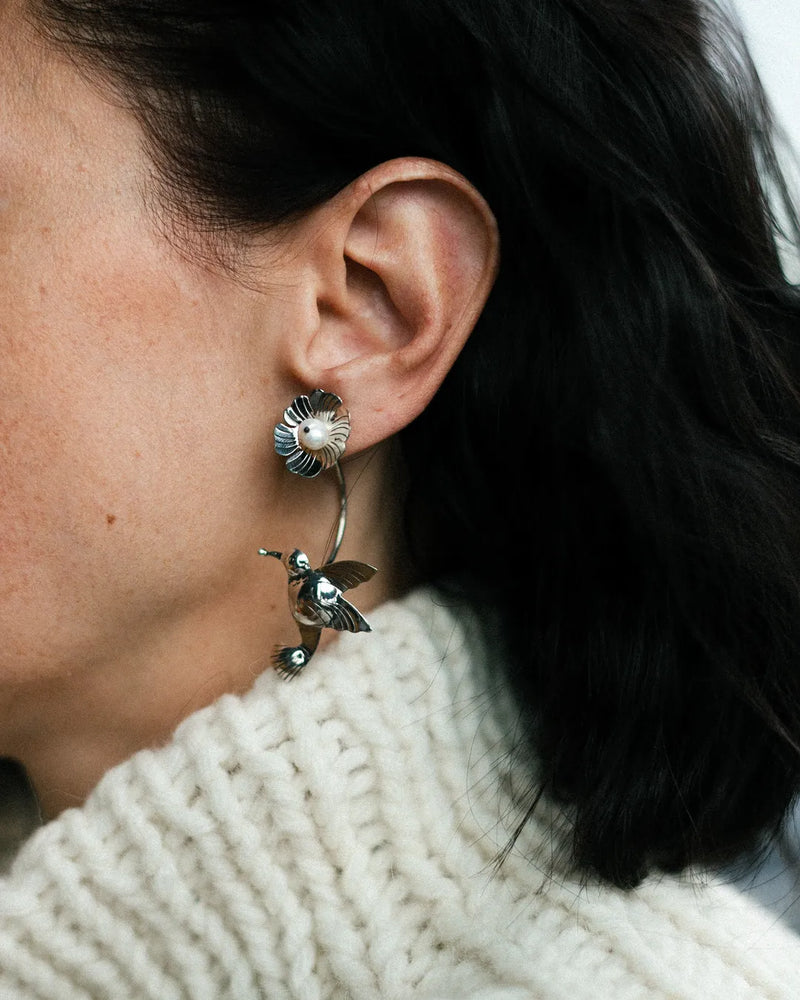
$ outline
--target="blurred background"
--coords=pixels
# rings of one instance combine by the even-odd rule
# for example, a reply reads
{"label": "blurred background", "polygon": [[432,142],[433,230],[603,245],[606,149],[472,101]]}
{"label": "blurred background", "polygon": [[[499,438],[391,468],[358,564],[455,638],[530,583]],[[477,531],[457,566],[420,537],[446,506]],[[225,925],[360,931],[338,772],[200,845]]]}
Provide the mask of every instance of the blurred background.
{"label": "blurred background", "polygon": [[[739,17],[760,76],[772,104],[777,120],[785,135],[787,145],[800,155],[800,0],[729,0],[729,4]],[[796,193],[796,200],[800,201],[800,164],[786,151],[785,165]],[[796,254],[787,260],[787,269],[794,280],[800,282],[800,260]]]}
{"label": "blurred background", "polygon": [[[751,53],[785,139],[783,154],[785,168],[793,187],[796,203],[800,205],[800,71],[800,0],[732,0],[732,7],[740,19]],[[767,854],[765,860],[751,872],[734,876],[740,888],[774,910],[800,934],[800,809],[796,809],[787,826],[783,841]],[[786,270],[794,281],[800,282],[800,256],[795,252],[786,255]]]}

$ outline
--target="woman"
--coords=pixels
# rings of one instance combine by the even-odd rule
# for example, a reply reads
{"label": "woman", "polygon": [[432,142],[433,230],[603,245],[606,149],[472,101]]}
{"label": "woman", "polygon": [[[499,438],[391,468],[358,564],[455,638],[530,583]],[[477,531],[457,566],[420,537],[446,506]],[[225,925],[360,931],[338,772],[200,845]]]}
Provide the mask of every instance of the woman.
{"label": "woman", "polygon": [[[800,981],[797,939],[734,893],[679,873],[732,860],[774,834],[798,789],[800,724],[798,296],[780,270],[777,208],[793,220],[769,142],[768,115],[737,40],[696,1],[551,0],[261,4],[91,0],[9,0],[0,9],[2,389],[2,754],[24,765],[46,820],[0,886],[0,997],[623,997],[796,997]],[[340,507],[337,468],[347,476],[346,536]]]}

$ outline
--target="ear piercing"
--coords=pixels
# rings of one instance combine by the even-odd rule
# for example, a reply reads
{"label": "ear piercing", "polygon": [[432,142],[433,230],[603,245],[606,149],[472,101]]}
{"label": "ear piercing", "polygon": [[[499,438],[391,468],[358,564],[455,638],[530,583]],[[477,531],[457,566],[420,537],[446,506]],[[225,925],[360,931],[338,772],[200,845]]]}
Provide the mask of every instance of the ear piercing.
{"label": "ear piercing", "polygon": [[322,565],[314,570],[305,553],[298,548],[287,554],[261,548],[258,554],[279,559],[287,571],[290,609],[300,633],[300,645],[277,647],[272,661],[280,675],[290,680],[305,667],[316,650],[323,628],[331,628],[338,631],[367,632],[371,630],[367,621],[355,607],[343,597],[343,592],[371,579],[377,569],[367,564],[351,560],[335,562],[345,532],[347,512],[347,500],[344,476],[339,461],[344,452],[350,429],[349,413],[342,408],[342,400],[335,394],[318,389],[309,394],[296,397],[284,413],[283,420],[274,429],[275,452],[285,458],[288,471],[306,478],[313,478],[331,467],[335,470],[339,487],[340,509],[336,535],[330,552]]}

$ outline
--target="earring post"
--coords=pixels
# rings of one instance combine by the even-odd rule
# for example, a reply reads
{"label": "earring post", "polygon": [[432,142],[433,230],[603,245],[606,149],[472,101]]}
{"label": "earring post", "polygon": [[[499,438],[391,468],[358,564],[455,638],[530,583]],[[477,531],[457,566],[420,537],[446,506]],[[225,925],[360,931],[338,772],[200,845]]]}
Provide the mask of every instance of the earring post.
{"label": "earring post", "polygon": [[333,562],[336,558],[342,543],[346,527],[347,513],[347,500],[346,485],[343,472],[338,461],[334,465],[338,483],[340,498],[340,504],[339,517],[336,534],[332,547],[323,565],[327,565]]}

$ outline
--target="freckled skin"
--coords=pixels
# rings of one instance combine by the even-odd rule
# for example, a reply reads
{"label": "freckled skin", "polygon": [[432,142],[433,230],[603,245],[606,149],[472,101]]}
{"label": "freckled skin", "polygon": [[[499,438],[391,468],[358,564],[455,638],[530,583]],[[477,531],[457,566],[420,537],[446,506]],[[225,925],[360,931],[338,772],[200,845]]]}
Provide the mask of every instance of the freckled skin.
{"label": "freckled skin", "polygon": [[271,649],[297,630],[283,603],[286,574],[257,557],[261,543],[289,552],[297,544],[320,559],[338,520],[336,490],[294,479],[273,453],[272,429],[291,400],[316,385],[341,394],[356,419],[345,462],[351,484],[345,550],[383,569],[357,592],[363,613],[412,584],[400,523],[405,478],[392,437],[427,405],[465,341],[491,287],[497,264],[497,230],[488,207],[467,181],[442,164],[410,157],[377,165],[332,198],[277,230],[210,246],[208,236],[160,205],[156,173],[136,118],[31,27],[28,0],[0,1],[0,754],[21,760],[32,779],[46,817],[82,800],[106,770],[144,746],[162,744],[185,716],[224,693],[245,690],[268,665]]}
{"label": "freckled skin", "polygon": [[[150,169],[141,152],[139,129],[130,117],[106,102],[67,64],[33,43],[3,7],[1,17],[5,53],[0,70],[0,340],[0,580],[17,585],[17,600],[0,602],[0,674],[22,670],[43,675],[73,669],[73,661],[110,656],[124,634],[141,636],[150,621],[163,620],[165,602],[176,608],[197,599],[198,575],[206,574],[205,585],[219,587],[249,546],[236,489],[249,471],[252,510],[263,510],[255,464],[255,418],[241,407],[243,361],[255,372],[261,367],[253,318],[225,280],[187,261],[159,232],[142,199]],[[239,331],[240,356],[233,361],[220,350],[232,323]],[[200,560],[197,537],[206,539],[207,561]],[[114,525],[113,545],[99,530]],[[229,477],[230,491],[220,490],[220,475]],[[215,507],[198,501],[214,495]]]}
{"label": "freckled skin", "polygon": [[[137,122],[62,56],[46,46],[20,15],[22,0],[0,3],[0,356],[0,754],[20,759],[33,779],[46,816],[79,801],[107,769],[142,746],[162,743],[183,717],[227,691],[244,690],[268,664],[272,648],[293,624],[277,595],[285,586],[256,554],[264,537],[288,548],[297,540],[320,552],[338,512],[334,494],[295,483],[271,452],[272,425],[300,388],[292,363],[297,331],[308,321],[302,279],[308,274],[309,220],[282,234],[281,252],[254,249],[244,282],[200,250],[178,246],[151,214],[153,173]],[[372,457],[352,505],[349,540],[376,558],[372,515],[389,504],[380,488],[387,466]]]}
{"label": "freckled skin", "polygon": [[286,613],[269,606],[273,582],[256,555],[258,542],[280,511],[280,471],[265,464],[268,412],[279,411],[296,387],[276,382],[277,361],[269,351],[281,328],[296,329],[286,277],[274,267],[270,294],[249,287],[179,248],[161,232],[145,198],[152,173],[136,122],[31,32],[15,3],[0,4],[0,354],[0,740],[0,753],[20,757],[33,776],[47,813],[78,800],[104,769],[142,745],[163,740],[183,715],[225,691],[245,687],[265,665]]}

